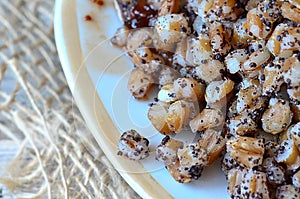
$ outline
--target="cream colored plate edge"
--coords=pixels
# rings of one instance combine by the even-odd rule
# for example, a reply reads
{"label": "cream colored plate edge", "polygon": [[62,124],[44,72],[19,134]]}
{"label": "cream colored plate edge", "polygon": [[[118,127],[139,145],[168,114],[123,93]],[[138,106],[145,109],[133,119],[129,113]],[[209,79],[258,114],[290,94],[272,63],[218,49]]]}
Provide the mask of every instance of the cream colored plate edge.
{"label": "cream colored plate edge", "polygon": [[[89,128],[104,152],[115,167],[122,168],[123,171],[137,169],[141,171],[144,170],[144,174],[135,174],[123,172],[120,173],[125,180],[133,187],[138,194],[144,198],[172,198],[172,196],[162,187],[156,182],[140,163],[118,158],[116,155],[116,146],[120,134],[106,111],[99,97],[92,98],[90,97],[91,93],[95,93],[95,88],[85,67],[81,67],[83,59],[79,41],[76,12],[76,0],[57,0],[55,7],[55,36],[58,52],[65,75],[70,88],[76,102]],[[104,137],[104,132],[114,132],[105,136]],[[101,120],[97,120],[97,116],[101,116]],[[113,147],[111,143],[115,144]]]}

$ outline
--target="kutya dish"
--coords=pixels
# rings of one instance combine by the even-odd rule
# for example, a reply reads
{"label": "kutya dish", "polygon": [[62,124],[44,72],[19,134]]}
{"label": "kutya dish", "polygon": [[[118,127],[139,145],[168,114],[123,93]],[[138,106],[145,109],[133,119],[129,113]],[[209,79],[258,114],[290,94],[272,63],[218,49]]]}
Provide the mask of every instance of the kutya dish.
{"label": "kutya dish", "polygon": [[[299,197],[298,179],[299,161],[298,137],[299,107],[298,101],[299,73],[299,27],[297,17],[299,4],[295,1],[284,2],[278,1],[170,1],[117,1],[119,14],[127,27],[120,31],[118,36],[113,37],[115,32],[122,24],[117,17],[113,2],[109,1],[89,1],[77,0],[76,5],[78,31],[76,38],[81,51],[59,48],[67,78],[82,111],[97,140],[114,165],[134,189],[144,197],[163,198],[170,197],[183,198],[187,195],[191,197],[216,198],[232,197],[249,198],[263,198],[287,196]],[[131,139],[143,142],[139,149],[147,149],[147,153],[127,153],[130,148]],[[144,159],[139,161],[131,161],[116,154],[136,155],[135,159]],[[122,145],[124,151],[118,152],[118,139],[125,130]],[[70,66],[67,62],[75,59],[81,63],[78,67]],[[111,38],[119,46],[126,50],[125,52],[110,45]],[[226,175],[222,174],[219,156],[223,153],[222,168]],[[62,24],[63,31],[57,31],[57,35],[65,37],[61,32],[68,32]],[[66,44],[67,38],[59,38],[58,42]],[[155,83],[159,85],[156,89],[150,89]],[[132,63],[136,66],[131,73]],[[140,132],[143,137],[138,136],[135,132]],[[141,9],[148,11],[141,14]]]}

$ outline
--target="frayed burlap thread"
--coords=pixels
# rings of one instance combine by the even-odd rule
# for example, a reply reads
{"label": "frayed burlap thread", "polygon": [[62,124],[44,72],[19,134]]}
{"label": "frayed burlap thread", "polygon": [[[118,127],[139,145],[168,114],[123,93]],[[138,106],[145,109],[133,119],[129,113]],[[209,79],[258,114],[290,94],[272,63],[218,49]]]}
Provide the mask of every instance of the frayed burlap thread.
{"label": "frayed burlap thread", "polygon": [[110,163],[99,147],[87,128],[73,100],[65,80],[58,58],[53,35],[53,12],[54,0],[1,0],[0,5],[0,182],[1,186],[0,198],[90,198],[139,198],[135,192],[127,185]]}

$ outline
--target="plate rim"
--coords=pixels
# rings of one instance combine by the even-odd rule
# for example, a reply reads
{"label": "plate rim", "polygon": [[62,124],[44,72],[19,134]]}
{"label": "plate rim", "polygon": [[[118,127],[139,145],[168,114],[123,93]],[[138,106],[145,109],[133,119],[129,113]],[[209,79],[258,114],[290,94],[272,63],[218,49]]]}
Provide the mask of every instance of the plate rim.
{"label": "plate rim", "polygon": [[[83,68],[83,55],[80,47],[78,25],[76,11],[76,0],[56,0],[54,11],[54,35],[57,49],[62,68],[71,92],[76,103],[89,129],[106,156],[115,168],[120,168],[124,170],[135,168],[147,172],[142,174],[137,174],[117,171],[134,190],[143,198],[173,198],[150,174],[141,163],[123,159],[124,158],[118,158],[116,154],[112,154],[114,151],[112,146],[106,142],[106,139],[110,139],[117,147],[117,142],[120,135],[119,133],[112,133],[108,135],[104,135],[105,130],[113,127],[113,131],[118,131],[105,109],[100,97],[96,93],[94,98],[88,97],[90,93],[95,93],[95,88],[85,66]],[[101,121],[97,120],[101,117]],[[92,117],[96,115],[98,117]]]}

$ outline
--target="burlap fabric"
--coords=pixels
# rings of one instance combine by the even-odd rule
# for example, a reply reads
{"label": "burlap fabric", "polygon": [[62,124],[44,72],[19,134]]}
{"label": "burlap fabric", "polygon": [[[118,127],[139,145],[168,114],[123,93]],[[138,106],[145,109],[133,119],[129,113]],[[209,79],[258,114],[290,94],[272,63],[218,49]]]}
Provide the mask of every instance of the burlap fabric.
{"label": "burlap fabric", "polygon": [[0,146],[0,198],[138,198],[137,194],[130,188],[113,168],[89,132],[73,100],[65,80],[59,61],[53,35],[53,14],[54,0],[0,0],[0,7]]}

